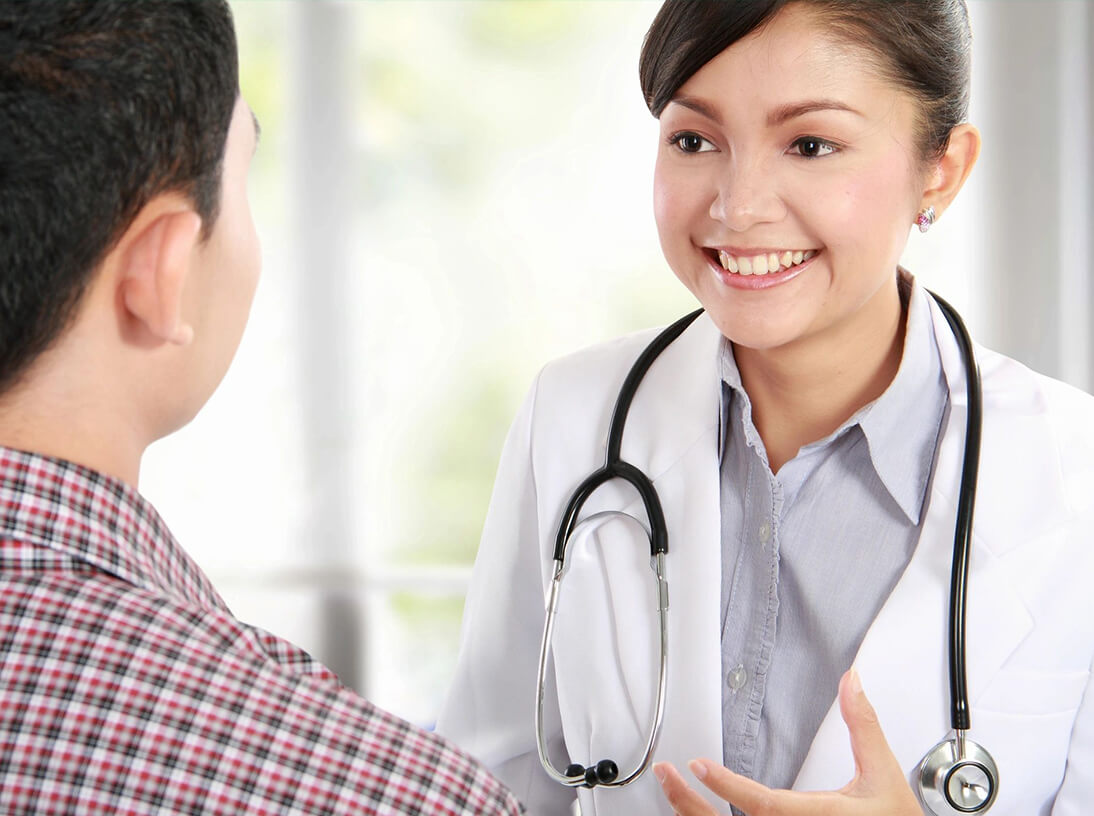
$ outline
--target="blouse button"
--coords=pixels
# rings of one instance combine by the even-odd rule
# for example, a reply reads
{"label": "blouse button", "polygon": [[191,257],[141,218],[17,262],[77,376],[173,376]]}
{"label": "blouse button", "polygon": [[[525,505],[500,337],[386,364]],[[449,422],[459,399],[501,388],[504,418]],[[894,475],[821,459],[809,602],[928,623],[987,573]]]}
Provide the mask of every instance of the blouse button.
{"label": "blouse button", "polygon": [[744,686],[748,678],[748,674],[743,665],[739,665],[727,673],[727,681],[730,689],[735,693]]}

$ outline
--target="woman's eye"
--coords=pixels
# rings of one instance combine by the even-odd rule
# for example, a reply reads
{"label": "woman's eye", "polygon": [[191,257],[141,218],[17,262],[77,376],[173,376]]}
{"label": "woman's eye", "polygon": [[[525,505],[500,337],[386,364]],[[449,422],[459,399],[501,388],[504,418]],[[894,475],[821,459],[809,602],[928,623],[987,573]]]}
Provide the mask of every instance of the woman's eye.
{"label": "woman's eye", "polygon": [[833,144],[822,139],[811,137],[803,137],[792,142],[791,149],[799,155],[808,158],[816,158],[825,156],[836,152],[836,148]]}
{"label": "woman's eye", "polygon": [[698,153],[711,151],[715,149],[713,145],[707,140],[695,133],[691,132],[682,132],[672,136],[670,140],[678,149],[685,153]]}

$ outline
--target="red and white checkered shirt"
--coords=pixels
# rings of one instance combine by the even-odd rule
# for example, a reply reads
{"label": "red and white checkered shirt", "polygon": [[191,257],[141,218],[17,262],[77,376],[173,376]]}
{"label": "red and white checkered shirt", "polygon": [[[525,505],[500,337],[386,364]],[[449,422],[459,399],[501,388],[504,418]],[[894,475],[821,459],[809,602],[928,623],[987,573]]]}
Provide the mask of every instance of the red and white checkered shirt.
{"label": "red and white checkered shirt", "polygon": [[524,811],[514,797],[473,760],[441,739],[378,709],[340,684],[330,671],[287,642],[235,620],[206,577],[177,544],[152,506],[124,483],[70,463],[0,448],[0,812],[7,814],[516,814]]}

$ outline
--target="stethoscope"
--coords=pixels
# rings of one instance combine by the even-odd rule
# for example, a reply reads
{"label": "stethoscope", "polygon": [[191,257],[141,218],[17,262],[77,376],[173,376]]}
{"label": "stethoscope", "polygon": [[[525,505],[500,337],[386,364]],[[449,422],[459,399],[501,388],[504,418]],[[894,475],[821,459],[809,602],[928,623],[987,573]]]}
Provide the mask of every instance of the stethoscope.
{"label": "stethoscope", "polygon": [[[538,667],[536,729],[539,757],[547,774],[558,783],[571,787],[620,787],[632,782],[649,768],[663,720],[667,671],[667,632],[668,586],[665,576],[665,559],[668,549],[668,532],[660,502],[651,480],[642,471],[621,458],[621,441],[626,418],[637,389],[653,361],[703,312],[701,308],[676,321],[655,337],[633,364],[619,392],[610,424],[605,464],[582,481],[568,501],[556,534],[552,576]],[[619,766],[609,758],[587,767],[575,762],[560,772],[548,757],[543,721],[546,671],[567,546],[578,529],[607,516],[622,516],[641,527],[649,539],[660,629],[660,656],[656,705],[642,757],[632,770],[620,778]],[[957,312],[946,301],[931,292],[959,344],[967,381],[968,416],[954,539],[950,589],[949,664],[952,733],[928,752],[917,769],[918,791],[923,804],[936,816],[987,812],[997,797],[999,778],[998,768],[987,750],[966,737],[970,724],[967,684],[965,625],[969,558],[980,449],[982,418],[982,395],[980,375],[969,333]],[[618,479],[631,484],[641,497],[649,524],[648,530],[636,518],[621,511],[602,511],[578,522],[578,516],[587,499],[606,482]]]}

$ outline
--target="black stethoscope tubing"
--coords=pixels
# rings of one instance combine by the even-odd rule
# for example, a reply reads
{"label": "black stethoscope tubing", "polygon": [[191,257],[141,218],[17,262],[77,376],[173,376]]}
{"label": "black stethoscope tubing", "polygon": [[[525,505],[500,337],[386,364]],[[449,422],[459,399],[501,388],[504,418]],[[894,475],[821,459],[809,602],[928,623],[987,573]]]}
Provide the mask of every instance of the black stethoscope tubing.
{"label": "black stethoscope tubing", "polygon": [[970,718],[967,689],[966,644],[966,621],[968,568],[979,465],[982,424],[982,387],[979,366],[975,358],[971,338],[960,316],[948,302],[931,292],[948,322],[960,347],[966,375],[967,410],[966,435],[961,480],[959,489],[950,592],[949,668],[951,697],[951,725],[954,730],[969,730]]}
{"label": "black stethoscope tubing", "polygon": [[644,350],[632,366],[620,389],[610,422],[607,448],[604,466],[588,476],[574,492],[563,514],[556,538],[554,557],[556,561],[564,561],[566,544],[577,524],[579,513],[588,497],[600,486],[611,479],[618,478],[628,482],[637,490],[642,500],[649,519],[651,536],[651,557],[668,552],[668,535],[662,507],[651,480],[639,469],[621,459],[622,436],[628,412],[638,388],[653,362],[704,310],[698,309],[681,318],[663,330]]}

